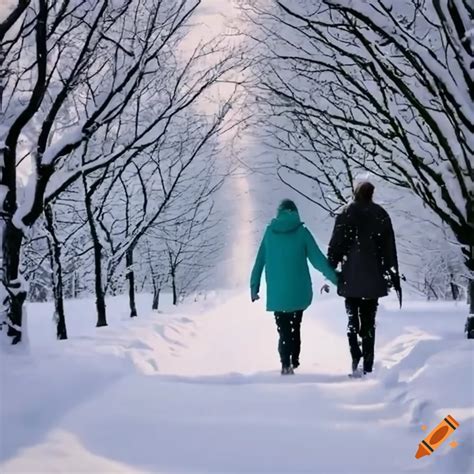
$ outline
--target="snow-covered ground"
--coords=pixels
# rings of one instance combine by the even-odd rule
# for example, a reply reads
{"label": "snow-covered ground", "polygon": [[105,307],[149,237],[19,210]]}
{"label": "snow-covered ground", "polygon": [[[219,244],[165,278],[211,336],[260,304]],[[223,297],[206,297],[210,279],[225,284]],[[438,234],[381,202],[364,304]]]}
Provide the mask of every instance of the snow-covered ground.
{"label": "snow-covered ground", "polygon": [[[345,335],[345,317],[341,299],[321,296],[304,315],[302,365],[296,376],[282,377],[278,374],[277,337],[272,316],[264,312],[262,302],[250,304],[246,290],[209,294],[206,300],[192,301],[172,310],[165,301],[163,314],[148,312],[149,297],[139,298],[140,318],[127,319],[126,298],[114,298],[108,302],[110,327],[94,329],[92,300],[68,302],[70,341],[55,342],[49,305],[29,305],[30,352],[1,354],[1,430],[0,473],[217,472],[397,473],[402,472],[474,473],[474,367],[472,342],[463,338],[462,327],[465,316],[465,305],[408,301],[401,313],[392,299],[384,300],[378,318],[376,369],[373,378],[353,381],[347,377],[349,358]],[[431,456],[416,460],[413,454],[428,431],[449,413],[461,424],[456,433]],[[454,449],[448,445],[453,439],[460,444]]]}

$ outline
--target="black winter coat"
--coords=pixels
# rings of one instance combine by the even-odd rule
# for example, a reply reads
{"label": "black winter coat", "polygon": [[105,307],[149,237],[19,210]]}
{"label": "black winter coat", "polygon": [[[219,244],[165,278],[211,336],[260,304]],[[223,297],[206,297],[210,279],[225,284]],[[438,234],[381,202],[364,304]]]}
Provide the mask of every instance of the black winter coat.
{"label": "black winter coat", "polygon": [[372,202],[364,203],[355,201],[350,204],[337,216],[328,251],[328,261],[335,269],[341,263],[341,272],[338,284],[338,294],[343,297],[374,298],[382,297],[387,295],[391,282],[399,282],[398,275],[398,265],[395,238],[391,221],[387,212],[380,206]]}

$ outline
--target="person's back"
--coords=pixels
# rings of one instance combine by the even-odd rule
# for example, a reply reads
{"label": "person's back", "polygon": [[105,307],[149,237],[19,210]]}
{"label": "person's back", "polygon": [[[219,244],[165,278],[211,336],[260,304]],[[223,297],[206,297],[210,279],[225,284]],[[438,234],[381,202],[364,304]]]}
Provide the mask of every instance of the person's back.
{"label": "person's back", "polygon": [[386,296],[388,292],[388,284],[387,275],[391,268],[396,268],[396,254],[392,227],[388,213],[379,205],[372,202],[354,201],[346,207],[338,217],[335,230],[329,247],[328,258],[334,268],[341,262],[341,274],[338,287],[338,294],[345,297],[376,298]]}
{"label": "person's back", "polygon": [[[364,373],[372,372],[374,359],[375,321],[379,297],[387,296],[390,284],[397,289],[401,301],[401,291],[399,284],[397,255],[394,233],[389,215],[382,207],[372,201],[374,186],[368,182],[363,182],[356,188],[354,202],[345,207],[337,217],[328,250],[328,259],[334,270],[340,266],[340,273],[338,281],[338,294],[344,297],[348,319],[347,333],[352,359],[352,369],[354,374],[358,373],[359,360],[364,357]],[[362,337],[362,352],[359,347],[358,336]]]}
{"label": "person's back", "polygon": [[303,225],[297,212],[282,212],[271,221],[265,233],[265,274],[268,288],[267,311],[292,311],[304,309],[311,303],[311,281],[307,264],[306,243],[308,230]]}
{"label": "person's back", "polygon": [[261,243],[251,275],[250,284],[252,301],[257,300],[262,272],[264,268],[267,286],[267,300],[266,305],[267,311],[274,312],[277,326],[280,337],[279,349],[282,366],[282,374],[293,373],[293,369],[299,366],[300,338],[300,328],[303,312],[311,303],[313,295],[310,275],[307,260],[336,285],[337,276],[320,250],[309,230],[301,222],[296,205],[290,200],[285,200],[279,206],[277,216],[267,227]]}

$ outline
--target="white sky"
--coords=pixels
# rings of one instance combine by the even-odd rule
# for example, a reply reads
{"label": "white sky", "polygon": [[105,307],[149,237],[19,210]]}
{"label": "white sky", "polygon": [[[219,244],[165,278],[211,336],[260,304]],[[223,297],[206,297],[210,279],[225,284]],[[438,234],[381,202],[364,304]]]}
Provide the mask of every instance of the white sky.
{"label": "white sky", "polygon": [[0,22],[3,21],[13,7],[16,2],[15,0],[0,0]]}
{"label": "white sky", "polygon": [[[221,16],[223,14],[232,14],[234,0],[203,0],[200,7],[201,17],[207,29],[216,32],[223,23]],[[17,0],[0,0],[0,21],[2,21],[11,9],[17,2]]]}

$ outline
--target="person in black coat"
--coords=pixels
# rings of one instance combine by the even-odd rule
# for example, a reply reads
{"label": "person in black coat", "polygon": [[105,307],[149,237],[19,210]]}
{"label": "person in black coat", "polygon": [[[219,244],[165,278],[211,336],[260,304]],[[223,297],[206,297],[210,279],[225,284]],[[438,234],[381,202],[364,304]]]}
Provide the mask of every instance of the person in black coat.
{"label": "person in black coat", "polygon": [[[340,265],[340,273],[338,283],[338,294],[344,298],[348,317],[348,325],[347,332],[352,360],[353,375],[358,374],[359,363],[362,357],[364,373],[372,372],[374,360],[375,320],[379,298],[386,296],[392,286],[396,289],[401,302],[401,294],[395,236],[389,215],[382,207],[372,201],[374,186],[369,182],[362,182],[356,188],[353,202],[344,208],[337,217],[328,250],[328,261],[336,270]],[[362,338],[362,351],[359,345],[358,336]]]}

